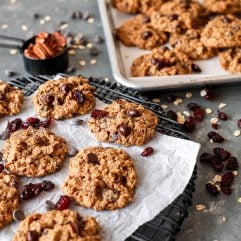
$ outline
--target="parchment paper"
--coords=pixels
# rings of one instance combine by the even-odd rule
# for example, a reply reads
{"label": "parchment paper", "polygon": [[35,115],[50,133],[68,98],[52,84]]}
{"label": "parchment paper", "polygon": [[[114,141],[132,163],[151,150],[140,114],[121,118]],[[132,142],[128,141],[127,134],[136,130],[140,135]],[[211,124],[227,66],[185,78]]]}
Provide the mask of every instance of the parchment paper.
{"label": "parchment paper", "polygon": [[[156,133],[154,139],[146,145],[141,147],[123,147],[130,155],[134,161],[137,170],[138,178],[138,183],[134,202],[124,208],[116,211],[103,211],[99,212],[89,209],[81,208],[72,202],[71,208],[79,211],[82,216],[95,216],[98,220],[102,228],[103,241],[120,241],[124,240],[129,236],[142,224],[152,219],[182,193],[188,183],[193,171],[200,146],[200,144],[163,135]],[[88,130],[86,122],[90,115],[78,117],[73,119],[61,121],[55,121],[50,128],[55,133],[64,137],[69,145],[78,149],[89,146],[108,146],[119,147],[121,146],[105,143],[101,143],[97,141],[92,133]],[[50,200],[56,202],[62,193],[60,187],[68,174],[68,164],[69,160],[67,159],[62,169],[57,173],[41,178],[21,178],[21,186],[30,182],[36,183],[44,179],[53,181],[56,186],[54,190],[50,192],[43,192],[36,198],[22,202],[21,207],[24,211],[26,215],[35,212],[45,212],[45,201]],[[14,222],[0,231],[0,241],[9,241],[13,236],[19,223]],[[24,120],[30,116],[35,116],[30,97],[26,98],[23,110],[18,116]],[[151,156],[143,158],[140,154],[143,149],[148,146],[154,147],[155,153]],[[0,123],[0,132],[4,131],[8,121],[17,117],[3,118]],[[78,127],[74,124],[76,119],[84,119],[84,124]],[[97,108],[105,104],[97,100]],[[1,140],[0,147],[4,143]]]}

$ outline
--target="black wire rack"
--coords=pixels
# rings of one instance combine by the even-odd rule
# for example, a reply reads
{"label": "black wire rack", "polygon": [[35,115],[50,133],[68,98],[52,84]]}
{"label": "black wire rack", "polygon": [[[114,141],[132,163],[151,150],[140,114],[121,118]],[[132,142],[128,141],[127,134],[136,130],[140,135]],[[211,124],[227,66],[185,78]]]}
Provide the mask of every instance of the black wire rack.
{"label": "black wire rack", "polygon": [[[196,166],[193,173],[193,174],[187,186],[182,194],[171,204],[161,212],[152,220],[139,227],[126,241],[175,241],[175,236],[179,231],[184,220],[188,215],[188,208],[192,203],[192,196],[195,189],[195,181],[197,174]],[[158,104],[151,101],[146,97],[142,95],[137,91],[122,86],[116,83],[90,77],[89,80],[90,84],[96,87],[95,96],[106,103],[110,103],[114,100],[121,98],[143,105],[144,107],[153,111],[159,118],[159,124],[157,128],[158,132],[179,138],[188,139],[188,137],[177,123],[167,117],[162,109]],[[28,96],[35,92],[39,86],[51,78],[51,76],[46,76],[41,75],[34,77],[24,77],[15,79],[8,81],[11,85],[19,87],[23,91],[24,95]],[[62,74],[61,74],[63,76],[67,76]]]}

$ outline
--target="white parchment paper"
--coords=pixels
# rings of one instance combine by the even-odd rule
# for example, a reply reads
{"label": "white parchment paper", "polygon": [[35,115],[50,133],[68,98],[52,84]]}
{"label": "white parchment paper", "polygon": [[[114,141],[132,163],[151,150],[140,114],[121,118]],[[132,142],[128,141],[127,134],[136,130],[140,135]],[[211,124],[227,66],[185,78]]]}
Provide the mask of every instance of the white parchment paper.
{"label": "white parchment paper", "polygon": [[[97,218],[102,228],[103,241],[120,241],[124,240],[129,236],[142,224],[152,219],[178,196],[182,193],[191,177],[196,161],[197,156],[200,148],[200,144],[156,133],[155,137],[147,145],[140,147],[123,147],[130,155],[134,161],[137,170],[138,178],[138,183],[134,201],[129,205],[122,209],[114,211],[104,211],[98,212],[93,210],[80,207],[73,203],[70,208],[77,210],[83,216],[93,216]],[[50,128],[56,134],[64,137],[69,145],[78,149],[90,146],[107,146],[120,147],[120,146],[107,143],[101,143],[97,141],[92,133],[88,129],[86,123],[90,115],[86,115],[80,117],[62,121],[55,121]],[[68,175],[68,164],[69,160],[67,159],[62,169],[57,173],[41,178],[21,178],[21,186],[30,182],[36,183],[44,179],[53,181],[56,185],[55,189],[50,192],[43,192],[36,198],[22,202],[21,207],[24,211],[26,215],[35,212],[45,212],[45,201],[50,200],[56,202],[62,193],[60,189],[61,185]],[[14,222],[0,231],[0,241],[10,241],[17,229],[18,223]],[[31,98],[26,98],[22,112],[17,116],[24,120],[28,117],[32,116],[36,116],[32,107]],[[151,156],[143,158],[140,154],[143,149],[148,146],[154,147],[155,153]],[[16,118],[15,117],[1,119],[0,126],[0,132],[6,129],[7,121]],[[78,127],[74,124],[77,119],[84,119],[84,124]],[[97,100],[97,109],[105,104]],[[1,140],[0,147],[3,143]]]}

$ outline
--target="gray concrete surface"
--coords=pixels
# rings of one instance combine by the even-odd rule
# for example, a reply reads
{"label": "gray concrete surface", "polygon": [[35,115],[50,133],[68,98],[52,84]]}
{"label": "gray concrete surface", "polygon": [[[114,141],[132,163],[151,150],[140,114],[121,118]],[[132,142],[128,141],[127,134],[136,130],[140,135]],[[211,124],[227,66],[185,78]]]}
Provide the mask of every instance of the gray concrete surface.
{"label": "gray concrete surface", "polygon": [[[69,21],[69,26],[67,31],[77,33],[82,32],[92,43],[97,33],[103,36],[101,24],[96,1],[92,0],[87,1],[81,0],[53,0],[49,1],[27,0],[16,0],[16,4],[9,0],[1,0],[0,3],[0,34],[18,37],[26,39],[40,31],[50,31],[56,30],[60,21]],[[198,178],[196,182],[196,191],[194,195],[194,205],[198,204],[203,204],[207,206],[207,211],[197,212],[194,206],[191,207],[189,216],[186,220],[181,231],[177,236],[177,241],[236,241],[240,240],[241,232],[240,228],[241,218],[241,205],[237,199],[241,197],[240,176],[236,177],[232,195],[226,196],[222,194],[217,197],[213,197],[207,194],[204,185],[216,175],[210,168],[198,164]],[[240,106],[241,100],[241,86],[233,86],[228,87],[220,87],[214,88],[216,95],[215,101],[207,101],[200,97],[200,90],[193,91],[193,97],[190,101],[185,98],[185,91],[174,93],[184,98],[184,104],[177,107],[173,105],[168,104],[170,109],[181,111],[185,110],[185,104],[191,101],[199,103],[206,108],[210,108],[214,110],[214,114],[206,117],[205,121],[200,124],[195,132],[191,137],[202,144],[202,151],[211,151],[212,146],[224,146],[239,158],[241,157],[240,140],[241,137],[234,137],[233,132],[237,129],[236,122],[241,116],[241,110]],[[97,65],[89,65],[90,57],[87,50],[79,50],[75,56],[70,56],[71,65],[75,66],[77,70],[76,72],[87,76],[104,77],[112,78],[111,71],[106,49],[106,44],[97,45],[101,52],[97,58]],[[227,139],[223,145],[214,145],[208,142],[206,134],[211,129],[209,119],[215,116],[216,111],[220,102],[224,102],[229,105],[223,109],[229,116],[229,120],[221,123],[221,127],[219,131]],[[24,69],[21,55],[11,55],[7,49],[0,49],[0,79],[8,79],[3,72],[7,69],[17,72],[16,77],[20,76],[27,75]],[[71,20],[70,17],[73,11],[84,11],[89,10],[95,19],[95,23],[91,24],[81,20]],[[42,25],[37,20],[33,18],[33,13],[38,13],[44,16],[51,16],[51,20]],[[164,97],[170,93],[161,93],[157,95],[162,99],[162,103],[166,103]],[[84,67],[80,67],[78,60],[86,60],[88,64]],[[28,31],[22,31],[22,25],[27,25]],[[5,23],[9,27],[5,29],[1,28]],[[227,218],[226,222],[223,222],[223,217]]]}

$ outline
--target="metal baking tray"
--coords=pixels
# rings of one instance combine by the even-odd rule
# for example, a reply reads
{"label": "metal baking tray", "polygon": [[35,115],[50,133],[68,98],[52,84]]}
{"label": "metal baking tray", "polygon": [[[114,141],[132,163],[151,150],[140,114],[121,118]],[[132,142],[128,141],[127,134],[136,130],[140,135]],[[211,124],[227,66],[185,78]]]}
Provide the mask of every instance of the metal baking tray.
{"label": "metal baking tray", "polygon": [[103,26],[107,47],[113,75],[116,81],[127,87],[143,91],[147,90],[166,89],[175,89],[199,86],[219,84],[228,84],[240,82],[241,84],[241,74],[232,74],[224,70],[220,65],[218,57],[215,57],[208,60],[194,61],[197,65],[201,67],[202,71],[200,74],[181,75],[171,76],[149,77],[131,77],[130,72],[130,67],[132,60],[141,55],[150,52],[133,47],[127,47],[115,39],[115,29],[129,18],[134,17],[132,15],[121,13],[112,7],[109,0],[97,0]]}

